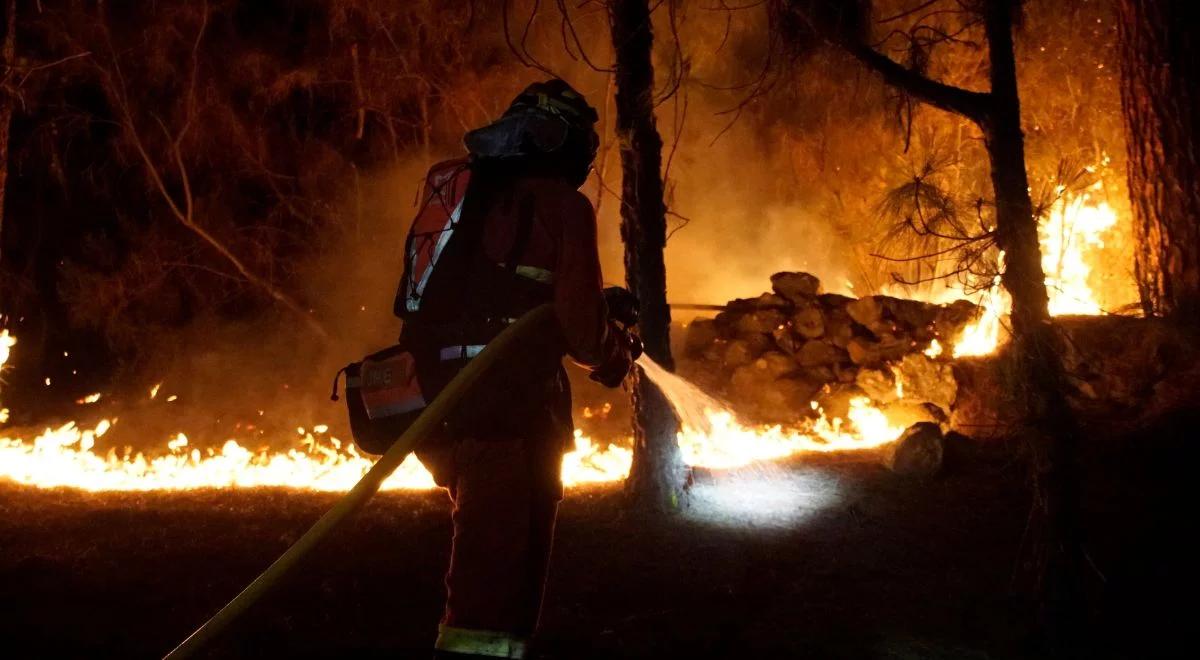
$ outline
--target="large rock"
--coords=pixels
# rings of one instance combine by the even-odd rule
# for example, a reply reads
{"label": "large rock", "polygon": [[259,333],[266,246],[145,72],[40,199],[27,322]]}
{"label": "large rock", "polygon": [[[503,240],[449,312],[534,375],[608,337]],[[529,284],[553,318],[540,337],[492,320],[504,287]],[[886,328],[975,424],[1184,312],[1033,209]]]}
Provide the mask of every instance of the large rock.
{"label": "large rock", "polygon": [[767,388],[758,393],[759,418],[766,423],[781,423],[794,422],[807,415],[811,409],[810,403],[819,391],[821,386],[801,379],[785,378],[775,382],[773,387]]}
{"label": "large rock", "polygon": [[718,339],[702,350],[700,354],[700,359],[707,363],[714,365],[723,365],[727,349],[730,342],[722,339]]}
{"label": "large rock", "polygon": [[1006,377],[998,361],[990,357],[957,358],[952,365],[955,380],[958,386],[954,407],[951,411],[950,425],[953,430],[979,440],[994,440],[1010,436],[1017,427],[1017,412],[1019,405],[1011,399],[1009,390],[1004,383]]}
{"label": "large rock", "polygon": [[851,339],[847,347],[847,352],[854,363],[864,367],[876,367],[886,362],[892,361],[900,358],[913,349],[911,341],[885,334],[877,342],[863,337],[855,337]]}
{"label": "large rock", "polygon": [[902,324],[909,330],[917,330],[924,329],[932,325],[939,311],[938,306],[915,300],[897,298],[886,296],[879,296],[888,314],[897,321]]}
{"label": "large rock", "polygon": [[813,382],[822,383],[831,383],[837,380],[836,364],[828,364],[824,365],[817,365],[802,368],[801,373],[804,378]]}
{"label": "large rock", "polygon": [[781,378],[797,372],[797,365],[790,357],[777,352],[767,352],[758,358],[735,369],[731,378],[731,384],[735,390],[754,389],[764,385],[770,385]]}
{"label": "large rock", "polygon": [[847,358],[845,352],[821,340],[808,340],[796,354],[796,362],[803,367],[830,366],[842,362]]}
{"label": "large rock", "polygon": [[854,323],[842,308],[828,313],[825,318],[825,329],[824,336],[827,341],[838,348],[847,349],[850,342],[854,336]]}
{"label": "large rock", "polygon": [[778,352],[771,351],[763,354],[755,361],[754,366],[766,372],[771,379],[777,379],[797,372],[797,364],[791,357]]}
{"label": "large rock", "polygon": [[855,382],[858,372],[858,368],[851,363],[845,362],[833,365],[834,374],[836,382],[847,384]]}
{"label": "large rock", "polygon": [[780,272],[772,275],[770,279],[772,287],[776,294],[796,304],[800,304],[817,296],[820,292],[820,282],[818,278],[808,273],[796,272]]}
{"label": "large rock", "polygon": [[942,468],[944,457],[944,437],[938,424],[930,422],[918,422],[906,430],[899,439],[885,448],[882,455],[882,463],[894,473],[907,477],[926,478],[936,475]]}
{"label": "large rock", "polygon": [[822,294],[817,297],[819,303],[827,310],[844,309],[846,305],[855,300],[854,298],[838,294],[826,293],[828,294]]}
{"label": "large rock", "polygon": [[740,338],[750,334],[762,334],[769,335],[786,322],[786,316],[782,310],[770,308],[762,308],[743,314],[736,319],[734,326]]}
{"label": "large rock", "polygon": [[830,419],[836,418],[847,419],[850,407],[850,402],[854,399],[867,396],[862,390],[853,384],[830,384],[821,388],[815,399],[820,410]]}
{"label": "large rock", "polygon": [[685,354],[692,356],[701,354],[719,339],[720,333],[715,321],[710,319],[695,319],[687,325],[684,348]]}
{"label": "large rock", "polygon": [[876,367],[882,365],[886,359],[883,344],[861,337],[854,337],[849,342],[846,350],[852,362],[863,367]]}
{"label": "large rock", "polygon": [[808,303],[798,307],[791,317],[792,328],[797,335],[807,339],[813,339],[821,337],[825,332],[825,320],[820,307],[814,304]]}
{"label": "large rock", "polygon": [[977,319],[983,309],[968,300],[959,300],[947,305],[939,306],[935,314],[934,325],[938,336],[945,341],[952,341],[958,337],[963,327]]}
{"label": "large rock", "polygon": [[777,327],[772,333],[775,344],[780,350],[789,355],[794,355],[799,349],[803,342],[803,338],[797,336],[789,325]]}
{"label": "large rock", "polygon": [[899,375],[902,397],[905,401],[932,403],[944,411],[950,411],[956,399],[958,388],[953,369],[948,363],[936,361],[921,353],[911,353],[904,356],[896,367],[896,371]]}
{"label": "large rock", "polygon": [[734,369],[752,363],[762,351],[756,350],[749,341],[739,339],[730,341],[726,346],[722,360],[723,365],[728,369]]}
{"label": "large rock", "polygon": [[874,401],[881,403],[888,403],[899,399],[894,375],[890,370],[880,369],[865,369],[859,369],[854,382],[862,391]]}
{"label": "large rock", "polygon": [[879,296],[867,296],[847,303],[845,309],[849,316],[857,323],[873,331],[882,324],[884,307]]}

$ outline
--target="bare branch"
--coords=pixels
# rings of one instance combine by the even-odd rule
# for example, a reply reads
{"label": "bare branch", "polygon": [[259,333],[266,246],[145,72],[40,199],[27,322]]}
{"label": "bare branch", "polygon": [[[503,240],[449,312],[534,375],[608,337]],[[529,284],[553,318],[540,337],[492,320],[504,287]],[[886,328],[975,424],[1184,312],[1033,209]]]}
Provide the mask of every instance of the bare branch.
{"label": "bare branch", "polygon": [[864,44],[846,44],[846,50],[861,62],[882,76],[886,82],[899,88],[928,104],[943,110],[962,115],[978,123],[984,122],[988,116],[991,99],[989,93],[972,91],[939,82],[905,67],[888,57]]}
{"label": "bare branch", "polygon": [[[114,76],[101,69],[102,75],[106,78],[123,119],[123,127],[133,147],[140,157],[153,184],[177,221],[223,257],[245,280],[263,291],[290,311],[300,316],[314,333],[323,340],[328,340],[329,335],[322,325],[289,295],[253,271],[222,242],[194,221],[194,202],[188,172],[180,146],[184,132],[190,126],[193,109],[187,108],[187,120],[183,128],[173,136],[160,118],[154,117],[166,137],[171,150],[174,164],[179,171],[183,193],[183,206],[171,193],[139,134],[128,103],[128,94],[115,50],[109,41]],[[198,69],[194,61],[192,67],[193,77]],[[207,23],[207,15],[201,28],[201,36]],[[189,95],[189,106],[193,99]]]}

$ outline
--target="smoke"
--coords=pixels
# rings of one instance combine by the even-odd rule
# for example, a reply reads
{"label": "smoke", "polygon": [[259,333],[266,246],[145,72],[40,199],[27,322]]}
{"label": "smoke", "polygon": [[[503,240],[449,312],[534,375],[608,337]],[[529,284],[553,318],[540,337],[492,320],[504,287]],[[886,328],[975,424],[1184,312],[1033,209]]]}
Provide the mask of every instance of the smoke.
{"label": "smoke", "polygon": [[[435,161],[461,154],[460,134],[498,115],[519,89],[547,74],[524,66],[509,52],[492,6],[465,35],[438,34],[457,47],[430,65],[414,61],[417,83],[367,57],[372,51],[363,45],[361,62],[346,55],[329,79],[348,80],[362,72],[364,93],[373,104],[360,143],[314,141],[298,151],[315,159],[303,172],[314,198],[302,200],[333,222],[297,229],[313,245],[307,262],[267,276],[287,284],[329,331],[330,341],[319,341],[294,318],[258,297],[251,302],[267,311],[228,318],[201,316],[142,345],[137,373],[114,373],[115,386],[87,414],[120,416],[114,435],[127,444],[160,446],[176,430],[198,433],[197,444],[248,435],[266,445],[293,443],[295,427],[326,423],[334,434],[348,438],[343,409],[328,402],[329,384],[336,369],[396,340],[400,323],[391,313],[405,233],[416,210],[417,191],[424,172]],[[754,82],[767,54],[765,16],[758,10],[730,12],[683,9],[675,26],[667,24],[668,11],[655,12],[656,68],[660,98],[676,72],[687,72],[676,92],[655,108],[665,147],[670,235],[666,250],[668,300],[689,303],[718,303],[762,293],[774,271],[804,270],[820,277],[827,292],[868,293],[883,282],[888,265],[872,259],[875,202],[920,160],[919,154],[900,154],[904,139],[890,122],[883,85],[831,54],[807,61],[804,71],[779,73],[756,99]],[[582,91],[601,112],[600,133],[608,151],[603,186],[593,177],[582,191],[597,202],[601,259],[607,283],[624,283],[618,194],[621,180],[609,73],[593,69],[574,47],[564,49],[560,21],[538,19],[526,42],[538,61]],[[1102,69],[1072,66],[1072,57],[1041,65],[1036,44],[1064,38],[1058,33],[1028,35],[1022,44],[1032,62],[1020,70],[1045,93],[1027,95],[1025,106],[1044,119],[1066,106],[1079,121],[1055,126],[1043,120],[1030,132],[1031,160],[1050,162],[1049,146],[1098,145],[1091,150],[1120,155],[1118,95],[1095,94],[1104,106],[1053,93],[1057,81]],[[574,25],[592,62],[604,67],[612,58],[603,12],[583,12]],[[602,391],[579,377],[579,406],[624,402],[624,392]],[[177,400],[147,399],[148,386],[159,381]],[[390,113],[397,135],[370,141]],[[947,117],[922,110],[920,121],[941,126]],[[1098,58],[1101,40],[1076,39]],[[513,3],[514,26],[523,13],[532,3]],[[965,144],[978,137],[956,125]],[[1091,23],[1054,21],[1054,28]],[[245,294],[229,305],[251,306]],[[254,262],[267,270],[274,262],[265,258]],[[236,175],[217,183],[234,187]]]}
{"label": "smoke", "polygon": [[[348,439],[344,409],[327,401],[331,379],[339,368],[395,341],[401,325],[390,310],[401,269],[404,236],[415,213],[422,176],[433,162],[462,155],[458,135],[497,116],[522,86],[546,76],[509,59],[507,65],[483,71],[464,69],[446,84],[447,95],[438,103],[428,146],[398,151],[388,165],[368,170],[331,162],[334,197],[322,200],[335,222],[312,235],[314,245],[308,262],[294,267],[300,295],[328,331],[331,339],[321,342],[281,309],[241,321],[200,318],[145,349],[144,370],[124,395],[107,398],[93,413],[120,412],[113,437],[136,446],[155,446],[182,429],[200,445],[222,443],[227,437],[247,438],[280,448],[294,442],[296,428],[328,423],[332,434]],[[795,176],[794,149],[784,134],[788,123],[762,119],[777,110],[753,106],[736,122],[724,112],[743,94],[709,92],[689,79],[657,111],[668,169],[669,238],[666,254],[669,299],[676,302],[718,303],[763,292],[773,271],[803,269],[821,277],[827,290],[844,292],[853,252],[845,233],[820,205],[807,176]],[[539,59],[582,91],[601,112],[600,129],[609,149],[603,187],[594,176],[582,191],[601,206],[598,221],[601,257],[606,283],[624,283],[618,198],[621,178],[610,77],[561,51],[556,27],[530,41],[539,44]],[[609,419],[624,419],[624,393],[602,390],[573,369],[578,407],[617,404]],[[693,59],[689,75],[697,80],[744,77],[749,65],[711,54]],[[725,17],[697,11],[679,28],[680,41],[712,38],[724,29]],[[735,19],[729,49],[752,59],[761,54],[751,47],[758,24],[749,13]],[[670,30],[660,25],[656,64],[662,88],[677,65]],[[589,29],[584,38],[596,61],[604,61],[608,46],[604,22],[592,19],[578,25]],[[145,399],[146,385],[157,381],[178,398],[170,405]]]}

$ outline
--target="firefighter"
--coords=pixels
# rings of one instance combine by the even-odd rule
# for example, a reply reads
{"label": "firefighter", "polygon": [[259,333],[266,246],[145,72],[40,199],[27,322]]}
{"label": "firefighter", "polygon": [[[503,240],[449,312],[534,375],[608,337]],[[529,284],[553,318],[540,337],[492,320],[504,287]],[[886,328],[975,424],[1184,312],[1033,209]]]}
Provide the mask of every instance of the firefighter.
{"label": "firefighter", "polygon": [[620,385],[640,351],[640,343],[628,327],[610,317],[609,308],[629,310],[634,303],[626,291],[602,288],[594,210],[579,188],[587,178],[597,149],[596,112],[581,95],[560,79],[532,85],[519,94],[499,120],[465,135],[468,157],[435,165],[426,178],[425,205],[406,244],[406,270],[396,301],[396,313],[405,320],[401,341],[415,356],[422,387],[435,391],[446,383],[506,325],[539,304],[553,303],[556,321],[540,338],[507,357],[481,394],[463,403],[437,437],[423,443],[416,453],[452,499],[453,542],[446,583],[446,605],[435,647],[435,658],[527,657],[527,646],[537,627],[558,505],[562,497],[561,460],[572,439],[571,397],[562,361],[564,355],[591,371],[592,378],[612,388]]}

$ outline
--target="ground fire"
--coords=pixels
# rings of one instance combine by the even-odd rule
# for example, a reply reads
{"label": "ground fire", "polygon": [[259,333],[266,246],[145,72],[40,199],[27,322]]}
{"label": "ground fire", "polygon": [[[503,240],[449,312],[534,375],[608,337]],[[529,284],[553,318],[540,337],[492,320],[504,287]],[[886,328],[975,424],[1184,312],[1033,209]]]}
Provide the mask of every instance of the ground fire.
{"label": "ground fire", "polygon": [[0,1],[0,645],[7,657],[198,657],[631,658],[1159,658],[1186,648],[1187,492],[1200,413],[1200,206],[1197,44],[1181,0],[767,0],[760,2],[357,0],[51,3]]}
{"label": "ground fire", "polygon": [[[351,444],[329,434],[327,425],[296,428],[295,447],[286,452],[249,449],[232,437],[217,447],[193,448],[183,430],[164,442],[165,451],[149,455],[124,447],[97,448],[97,442],[119,419],[105,419],[90,427],[67,421],[32,438],[0,438],[0,475],[21,484],[45,487],[67,486],[96,491],[278,486],[325,491],[347,489],[372,463]],[[811,403],[818,419],[805,425],[743,426],[723,402],[658,369],[655,380],[672,379],[666,393],[677,411],[689,411],[678,439],[687,464],[701,467],[730,468],[805,452],[829,452],[873,449],[897,439],[906,427],[902,414],[891,420],[879,407],[887,403],[864,396],[853,397],[840,417],[818,408],[817,397],[791,401],[783,412],[791,414]],[[1099,314],[1101,293],[1093,290],[1088,277],[1094,267],[1092,251],[1118,223],[1110,206],[1086,194],[1058,202],[1040,229],[1053,314]],[[895,357],[921,352],[933,360],[942,358],[943,343],[954,357],[991,355],[1003,339],[1008,301],[997,285],[974,297],[979,307],[963,311],[944,335],[928,335],[921,344],[902,347]],[[576,429],[574,450],[564,457],[563,478],[568,485],[618,481],[627,475],[631,458],[627,438],[595,439]],[[411,456],[383,486],[389,489],[428,489],[435,484],[416,458]],[[6,333],[3,339],[5,362],[17,339]],[[904,374],[898,370],[893,382],[903,391]],[[100,393],[80,399],[81,405],[97,402]],[[150,389],[148,398],[157,398],[161,383]],[[938,295],[945,301],[956,294],[948,291]],[[960,290],[958,300],[970,300]]]}

